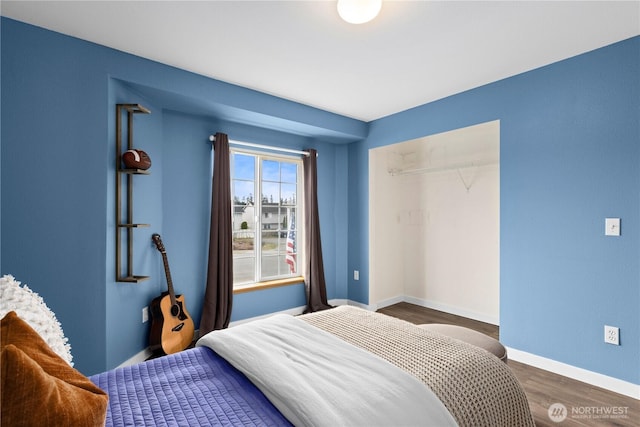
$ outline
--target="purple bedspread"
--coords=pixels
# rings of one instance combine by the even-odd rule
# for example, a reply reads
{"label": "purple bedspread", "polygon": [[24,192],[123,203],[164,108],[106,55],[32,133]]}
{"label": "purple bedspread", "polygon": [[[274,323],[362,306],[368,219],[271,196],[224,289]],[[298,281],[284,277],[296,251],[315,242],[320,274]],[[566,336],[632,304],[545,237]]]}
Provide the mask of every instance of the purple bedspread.
{"label": "purple bedspread", "polygon": [[106,426],[209,426],[213,425],[232,426],[291,426],[288,421],[248,379],[225,360],[207,347],[198,347],[186,351],[94,375],[90,379],[110,395]]}

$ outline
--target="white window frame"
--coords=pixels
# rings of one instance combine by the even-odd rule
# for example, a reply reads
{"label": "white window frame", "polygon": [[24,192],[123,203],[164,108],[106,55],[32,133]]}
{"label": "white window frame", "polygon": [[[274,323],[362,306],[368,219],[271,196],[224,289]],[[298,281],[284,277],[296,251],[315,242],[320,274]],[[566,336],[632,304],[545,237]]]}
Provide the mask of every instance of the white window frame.
{"label": "white window frame", "polygon": [[[234,214],[236,204],[234,198],[234,164],[233,155],[238,154],[254,156],[254,179],[253,218],[254,246],[253,250],[254,266],[254,280],[236,283],[234,277],[234,292],[250,290],[257,288],[279,286],[302,282],[304,259],[302,250],[304,246],[303,213],[303,166],[301,158],[295,156],[267,153],[260,151],[240,148],[230,147],[231,181],[231,192],[232,220],[235,221]],[[297,166],[295,231],[296,229],[296,273],[265,277],[262,272],[262,244],[263,220],[268,219],[262,211],[262,164],[264,160],[293,163]],[[236,257],[234,253],[234,270]],[[234,226],[233,233],[237,232]],[[290,224],[290,218],[286,224]],[[287,232],[289,230],[280,230]]]}

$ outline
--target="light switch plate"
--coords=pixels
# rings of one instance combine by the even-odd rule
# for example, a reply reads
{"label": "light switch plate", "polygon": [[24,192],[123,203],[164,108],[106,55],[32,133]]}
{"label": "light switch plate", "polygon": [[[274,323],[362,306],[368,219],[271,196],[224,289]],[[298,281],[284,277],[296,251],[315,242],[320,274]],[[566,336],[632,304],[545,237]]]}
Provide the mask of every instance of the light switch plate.
{"label": "light switch plate", "polygon": [[605,235],[608,236],[620,236],[620,218],[606,218],[605,221]]}

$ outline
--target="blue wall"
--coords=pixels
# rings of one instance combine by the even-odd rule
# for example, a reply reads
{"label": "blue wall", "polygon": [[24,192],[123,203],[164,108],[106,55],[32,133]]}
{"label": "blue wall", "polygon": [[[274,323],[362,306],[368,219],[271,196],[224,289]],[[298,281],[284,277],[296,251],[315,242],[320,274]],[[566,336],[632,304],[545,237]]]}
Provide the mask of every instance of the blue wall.
{"label": "blue wall", "polygon": [[[231,138],[298,149],[318,148],[320,218],[329,298],[347,297],[347,248],[344,240],[348,227],[343,215],[348,193],[345,168],[348,143],[367,136],[365,123],[201,76],[2,17],[2,52],[1,205],[1,273],[11,274],[42,295],[61,322],[72,347],[76,367],[88,375],[116,366],[147,346],[148,324],[141,323],[141,309],[167,287],[161,258],[149,236],[159,232],[166,247],[176,290],[185,295],[189,310],[198,326],[205,280],[212,166],[209,133],[227,132]],[[150,154],[153,163],[148,176],[134,176],[134,221],[152,225],[134,232],[134,274],[152,276],[140,285],[115,282],[115,105],[119,103],[141,103],[151,110],[153,114],[134,116],[134,145]],[[304,305],[303,285],[294,286],[240,295],[235,299],[232,321]]]}
{"label": "blue wall", "polygon": [[[640,384],[640,138],[640,36],[626,41],[372,122],[369,137],[363,142],[352,144],[349,157],[351,193],[358,196],[350,199],[350,269],[368,270],[367,230],[368,226],[368,149],[497,119],[501,129],[501,174],[500,313],[501,341],[513,348],[634,383]],[[605,324],[621,327],[620,347],[603,343],[603,328]],[[621,217],[622,237],[604,237],[605,217]],[[361,282],[349,281],[349,298],[367,302]]]}
{"label": "blue wall", "polygon": [[[300,149],[310,147],[319,149],[319,191],[324,255],[329,297],[368,303],[368,149],[497,119],[501,124],[501,337],[511,347],[640,385],[640,264],[640,122],[640,37],[387,117],[368,124],[207,78],[79,40],[2,18],[1,146],[0,273],[12,274],[41,294],[57,314],[72,345],[77,368],[89,375],[117,365],[146,346],[147,326],[141,323],[141,308],[166,287],[161,259],[148,236],[160,232],[166,245],[176,288],[184,294],[194,319],[199,320],[204,282],[212,150],[205,140],[211,132],[227,132],[231,138]],[[148,152],[154,162],[149,176],[135,178],[135,221],[152,223],[150,228],[136,231],[136,273],[152,275],[152,280],[135,285],[114,282],[114,177],[115,103],[137,101],[152,109],[152,115],[135,117],[136,145]],[[238,320],[304,304],[304,289],[298,285],[236,296],[232,320]],[[604,323],[621,327],[621,347],[603,344]],[[604,237],[604,217],[622,218],[622,237]],[[360,270],[360,281],[353,281],[351,270]]]}

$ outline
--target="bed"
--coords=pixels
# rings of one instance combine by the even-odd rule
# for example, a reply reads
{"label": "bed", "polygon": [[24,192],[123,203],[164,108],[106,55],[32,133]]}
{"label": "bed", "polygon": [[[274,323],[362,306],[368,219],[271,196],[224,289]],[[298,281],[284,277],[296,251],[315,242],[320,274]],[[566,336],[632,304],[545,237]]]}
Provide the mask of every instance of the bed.
{"label": "bed", "polygon": [[491,354],[479,348],[423,329],[404,321],[350,306],[342,306],[330,310],[299,316],[280,315],[211,333],[200,339],[194,349],[95,375],[89,378],[110,396],[105,424],[118,426],[167,425],[397,425],[534,426],[525,394],[507,365]]}
{"label": "bed", "polygon": [[86,377],[73,368],[68,344],[55,317],[39,297],[6,275],[0,282],[2,373],[2,424],[15,425],[195,426],[200,425],[254,426],[415,425],[446,426],[534,426],[526,397],[518,381],[505,363],[485,350],[391,317],[349,306],[298,316],[280,314],[205,335],[193,349]]}

